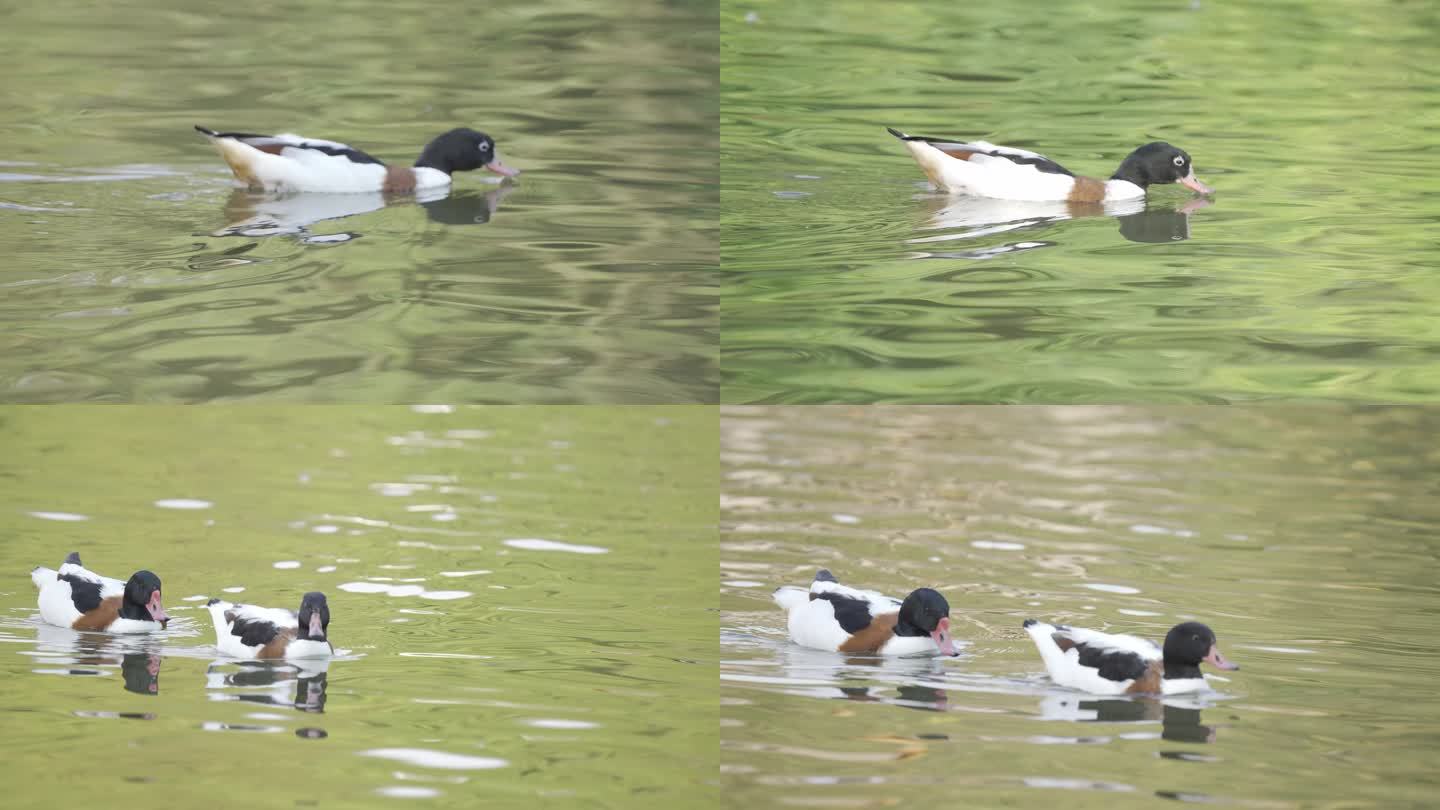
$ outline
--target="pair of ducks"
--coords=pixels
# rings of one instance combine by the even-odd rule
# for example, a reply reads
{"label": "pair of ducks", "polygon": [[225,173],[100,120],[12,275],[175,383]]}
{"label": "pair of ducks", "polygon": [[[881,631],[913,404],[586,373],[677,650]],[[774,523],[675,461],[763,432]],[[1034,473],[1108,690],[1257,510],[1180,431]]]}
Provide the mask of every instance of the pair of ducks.
{"label": "pair of ducks", "polygon": [[[58,571],[40,566],[31,571],[32,580],[39,590],[38,603],[42,619],[49,624],[80,630],[128,634],[152,632],[165,629],[170,619],[163,606],[160,577],[147,570],[138,570],[125,582],[102,576],[85,568],[77,551],[68,555]],[[285,609],[236,604],[213,598],[207,604],[215,627],[217,650],[227,655],[248,659],[309,658],[329,657],[334,651],[328,639],[329,610],[325,595],[317,591],[304,594],[298,614]]]}
{"label": "pair of ducks", "polygon": [[[1162,648],[1143,638],[1054,625],[1027,618],[1022,625],[1034,641],[1050,676],[1057,684],[1096,694],[1177,694],[1199,691],[1207,687],[1198,665],[1206,663],[1223,670],[1239,669],[1219,652],[1213,631],[1200,622],[1185,622],[1170,629]],[[790,639],[803,646],[822,650],[895,656],[956,654],[950,633],[949,604],[939,592],[925,587],[915,590],[902,601],[875,592],[844,586],[827,570],[819,570],[808,589],[786,586],[774,591],[774,600],[787,611]]]}

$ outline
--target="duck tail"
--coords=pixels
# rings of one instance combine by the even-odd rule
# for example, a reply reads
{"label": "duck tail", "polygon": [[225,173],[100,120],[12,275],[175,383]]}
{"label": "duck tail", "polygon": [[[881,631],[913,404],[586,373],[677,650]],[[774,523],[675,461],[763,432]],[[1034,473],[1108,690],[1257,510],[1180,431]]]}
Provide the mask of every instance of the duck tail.
{"label": "duck tail", "polygon": [[212,598],[206,602],[206,610],[210,613],[217,635],[228,634],[230,622],[226,615],[227,612],[235,607],[231,602],[218,598]]}
{"label": "duck tail", "polygon": [[907,134],[899,130],[890,127],[886,127],[887,131],[893,136],[903,141],[926,141],[930,139],[922,136],[915,136]]}
{"label": "duck tail", "polygon": [[216,131],[199,125],[194,125],[195,130],[211,138],[217,137],[221,134]]}
{"label": "duck tail", "polygon": [[1064,652],[1055,641],[1053,634],[1057,630],[1056,626],[1033,619],[1026,619],[1022,625],[1034,642],[1052,678],[1056,677],[1056,673],[1063,672],[1066,660]]}
{"label": "duck tail", "polygon": [[808,590],[792,586],[783,586],[773,591],[772,598],[780,607],[788,611],[795,609],[809,601],[809,594]]}
{"label": "duck tail", "polygon": [[39,588],[43,588],[47,583],[54,582],[58,576],[56,571],[42,566],[38,566],[31,570],[32,582]]}

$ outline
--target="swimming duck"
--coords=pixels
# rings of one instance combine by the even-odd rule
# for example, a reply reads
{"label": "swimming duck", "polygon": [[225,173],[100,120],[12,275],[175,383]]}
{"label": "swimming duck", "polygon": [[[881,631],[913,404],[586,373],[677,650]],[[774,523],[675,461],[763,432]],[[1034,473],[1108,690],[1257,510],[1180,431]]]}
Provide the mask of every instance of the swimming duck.
{"label": "swimming duck", "polygon": [[933,655],[956,655],[950,633],[949,604],[942,595],[929,588],[915,589],[902,601],[875,592],[842,586],[829,571],[823,569],[817,572],[808,590],[791,586],[781,587],[772,594],[775,602],[788,611],[788,627],[791,640],[802,646],[823,650],[853,653],[875,653],[888,656]]}
{"label": "swimming duck", "polygon": [[345,144],[293,134],[263,135],[216,131],[196,125],[195,129],[205,135],[225,159],[238,181],[256,190],[356,193],[381,191],[395,193],[450,186],[453,172],[483,168],[506,177],[518,175],[519,171],[500,162],[494,140],[486,134],[467,128],[453,129],[436,137],[424,148],[413,167],[388,166],[370,155]]}
{"label": "swimming duck", "polygon": [[310,592],[303,595],[298,615],[286,609],[233,604],[219,599],[211,599],[207,603],[214,625],[217,639],[216,646],[221,653],[244,659],[311,658],[329,657],[334,652],[327,635],[330,616],[325,595],[319,592]]}
{"label": "swimming duck", "polygon": [[102,631],[114,633],[142,633],[164,630],[170,618],[162,606],[161,579],[149,570],[138,570],[125,582],[99,575],[83,567],[78,552],[71,552],[57,571],[38,566],[31,571],[32,580],[39,589],[38,604],[42,619],[49,624],[85,631]]}
{"label": "swimming duck", "polygon": [[1129,154],[1109,180],[1077,176],[1057,163],[1034,152],[996,145],[983,141],[969,142],[909,135],[892,128],[886,130],[904,143],[922,170],[938,189],[952,193],[1011,200],[1089,202],[1102,202],[1143,198],[1149,185],[1179,183],[1199,193],[1208,194],[1214,191],[1196,178],[1190,156],[1183,150],[1164,142],[1153,142],[1140,147]]}
{"label": "swimming duck", "polygon": [[1035,642],[1050,676],[1057,684],[1096,694],[1108,695],[1143,693],[1168,695],[1199,691],[1207,687],[1199,666],[1203,662],[1222,670],[1238,670],[1239,666],[1226,660],[1216,645],[1216,637],[1209,627],[1199,622],[1184,622],[1173,627],[1166,636],[1163,649],[1149,640],[1129,635],[1109,634],[1091,630],[1049,624],[1028,618],[1022,625]]}

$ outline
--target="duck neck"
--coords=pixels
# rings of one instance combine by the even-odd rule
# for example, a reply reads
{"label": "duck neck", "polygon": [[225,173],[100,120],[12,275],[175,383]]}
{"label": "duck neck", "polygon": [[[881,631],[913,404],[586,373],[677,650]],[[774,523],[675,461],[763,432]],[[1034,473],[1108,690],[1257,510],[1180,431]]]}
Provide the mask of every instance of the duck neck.
{"label": "duck neck", "polygon": [[143,605],[138,604],[126,599],[122,599],[120,608],[118,612],[119,617],[132,620],[153,621],[153,619]]}
{"label": "duck neck", "polygon": [[452,171],[449,161],[442,157],[439,150],[433,142],[426,146],[414,164],[414,168],[427,168],[442,172],[447,176],[451,175]]}
{"label": "duck neck", "polygon": [[1183,664],[1167,659],[1164,663],[1163,680],[1199,679],[1203,677],[1198,664]]}
{"label": "duck neck", "polygon": [[902,616],[897,621],[894,631],[895,636],[912,637],[922,637],[931,635]]}
{"label": "duck neck", "polygon": [[1121,180],[1135,185],[1143,190],[1148,189],[1149,181],[1146,173],[1137,162],[1128,157],[1120,165],[1110,179],[1115,180]]}

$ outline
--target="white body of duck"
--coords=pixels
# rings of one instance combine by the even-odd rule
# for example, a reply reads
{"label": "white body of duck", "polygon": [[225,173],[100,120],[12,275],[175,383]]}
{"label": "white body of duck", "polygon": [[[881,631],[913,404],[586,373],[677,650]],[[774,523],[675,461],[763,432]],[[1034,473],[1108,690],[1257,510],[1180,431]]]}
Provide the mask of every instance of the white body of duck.
{"label": "white body of duck", "polygon": [[276,192],[307,192],[352,193],[372,192],[403,193],[450,186],[453,172],[484,168],[507,177],[520,173],[500,162],[492,137],[464,127],[447,132],[430,141],[413,167],[389,166],[362,151],[339,142],[287,133],[268,135],[216,131],[196,125],[195,129],[206,136],[225,160],[240,183],[252,189]]}
{"label": "white body of duck", "polygon": [[147,570],[136,571],[126,582],[102,576],[85,568],[77,552],[72,552],[58,570],[36,567],[31,572],[32,580],[39,590],[38,605],[42,620],[52,625],[80,630],[126,634],[154,632],[165,629],[169,618],[162,605],[160,579]]}
{"label": "white body of duck", "polygon": [[1140,637],[1049,624],[1031,619],[1025,621],[1024,628],[1035,643],[1051,679],[1059,685],[1099,695],[1142,694],[1181,694],[1204,690],[1208,686],[1198,667],[1201,661],[1226,670],[1239,669],[1220,654],[1212,631],[1202,623],[1188,622],[1175,626],[1167,635],[1164,648]]}
{"label": "white body of duck", "polygon": [[903,601],[875,592],[841,585],[828,570],[820,570],[808,590],[789,586],[776,589],[772,597],[788,614],[787,626],[791,640],[797,644],[814,649],[855,653],[873,653],[888,656],[955,655],[949,631],[949,605],[939,593],[927,588],[917,589]]}
{"label": "white body of duck", "polygon": [[296,659],[327,658],[333,655],[333,648],[328,639],[329,610],[324,594],[312,591],[303,597],[299,614],[280,608],[267,608],[250,605],[239,605],[216,599],[207,602],[216,633],[216,647],[221,653],[243,659]]}
{"label": "white body of duck", "polygon": [[922,170],[937,189],[951,193],[998,199],[1028,201],[1109,202],[1144,198],[1148,185],[1178,182],[1200,193],[1212,193],[1211,189],[1195,178],[1189,154],[1165,142],[1152,142],[1133,151],[1109,180],[1077,176],[1054,161],[1035,152],[978,141],[964,141],[909,135],[890,128],[890,133],[902,141]]}

